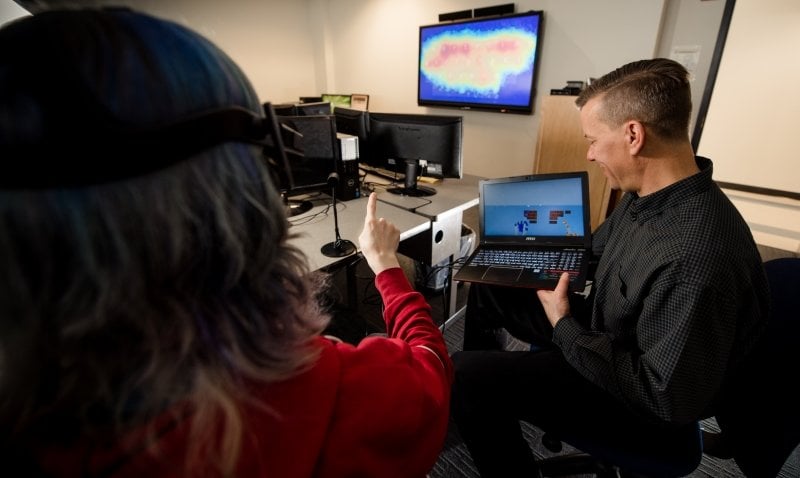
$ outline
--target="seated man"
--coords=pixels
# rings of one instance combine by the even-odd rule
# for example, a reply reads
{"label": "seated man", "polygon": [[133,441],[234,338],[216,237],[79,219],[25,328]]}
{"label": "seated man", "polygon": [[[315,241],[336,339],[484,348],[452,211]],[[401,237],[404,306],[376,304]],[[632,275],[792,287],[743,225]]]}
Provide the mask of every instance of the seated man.
{"label": "seated man", "polygon": [[[450,410],[482,476],[534,476],[534,457],[520,430],[519,419],[578,443],[599,443],[631,453],[658,450],[667,453],[674,437],[712,412],[715,401],[763,331],[768,311],[768,289],[759,254],[746,223],[712,179],[712,161],[694,155],[688,135],[691,107],[688,73],[680,64],[664,58],[628,63],[591,84],[577,98],[585,138],[590,142],[586,159],[599,163],[613,188],[626,192],[620,203],[593,235],[593,251],[599,261],[589,297],[567,293],[568,275],[564,274],[554,291],[501,288],[472,284],[468,300],[463,351],[453,355],[456,373]],[[535,345],[533,352],[502,351],[495,334],[501,326],[520,339]]]}

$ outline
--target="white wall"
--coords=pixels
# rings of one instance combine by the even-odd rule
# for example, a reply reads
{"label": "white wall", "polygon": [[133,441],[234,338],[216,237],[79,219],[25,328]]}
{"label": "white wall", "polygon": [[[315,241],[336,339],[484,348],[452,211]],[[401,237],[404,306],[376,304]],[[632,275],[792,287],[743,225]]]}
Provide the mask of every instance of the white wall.
{"label": "white wall", "polygon": [[[712,60],[725,5],[725,0],[667,0],[666,5],[663,26],[657,50],[657,57],[672,58],[679,61],[690,70],[692,77],[692,96],[693,110],[691,119],[690,134],[694,131],[694,127],[704,91]],[[673,48],[684,53],[696,50],[696,63],[692,61],[682,61],[691,59],[681,54],[673,55]]]}
{"label": "white wall", "polygon": [[[798,153],[794,143],[797,127],[795,121],[800,108],[800,64],[796,50],[800,44],[800,4],[795,0],[736,0],[726,42],[697,153],[708,156],[715,161],[715,180],[759,188],[766,188],[800,194],[800,175],[797,171]],[[725,191],[747,221],[756,240],[760,244],[800,254],[800,200],[750,193],[730,189]]]}
{"label": "white wall", "polygon": [[418,38],[418,26],[438,22],[438,14],[486,6],[488,2],[456,0],[405,1],[383,0],[317,0],[315,4],[328,4],[329,45],[334,59],[329,83],[321,86],[333,92],[370,94],[370,111],[425,112],[433,114],[460,114],[465,118],[464,169],[466,173],[489,177],[529,174],[533,169],[533,160],[541,113],[541,100],[551,89],[564,87],[567,80],[580,80],[599,76],[624,63],[638,59],[652,57],[655,52],[662,12],[662,1],[608,0],[601,2],[590,0],[524,0],[515,2],[517,11],[544,10],[541,61],[533,116],[437,108],[421,108],[416,105]]}
{"label": "white wall", "polygon": [[[703,89],[725,0],[517,0],[517,12],[535,9],[545,11],[538,89],[533,115],[517,115],[436,108],[420,108],[416,106],[418,26],[438,22],[438,14],[486,6],[492,2],[456,0],[237,0],[231,3],[214,0],[84,0],[84,4],[123,4],[182,23],[203,33],[229,53],[250,78],[262,101],[284,102],[322,93],[369,93],[372,111],[424,112],[465,116],[464,163],[465,172],[487,178],[531,173],[541,111],[541,100],[553,88],[562,88],[566,81],[597,77],[626,62],[656,56],[669,56],[673,46],[700,46],[693,96],[696,109]],[[758,243],[800,252],[797,238],[787,239],[780,227],[749,219]],[[26,14],[17,4],[8,0],[0,0],[0,23]],[[735,192],[734,201],[744,214],[764,218],[764,214],[751,212],[754,199]],[[783,210],[792,205],[770,203],[771,210]]]}
{"label": "white wall", "polygon": [[262,100],[275,102],[296,101],[298,96],[318,94],[319,87],[318,70],[325,66],[318,64],[316,56],[320,46],[314,44],[312,32],[319,29],[306,0],[237,0],[233,3],[216,0],[92,0],[83,3],[123,5],[183,24],[203,34],[219,46],[234,59],[245,72]]}
{"label": "white wall", "polygon": [[719,158],[716,162],[715,177],[718,181],[791,192],[800,195],[800,174],[786,174],[797,168],[799,156],[795,142],[797,131],[797,118],[800,111],[800,54],[800,3],[796,0],[736,0],[729,30],[698,149],[700,153]]}
{"label": "white wall", "polygon": [[248,74],[262,100],[280,102],[323,93],[364,93],[370,95],[370,109],[374,111],[405,112],[427,112],[433,114],[461,114],[465,117],[464,168],[466,173],[489,177],[529,174],[533,169],[533,160],[539,125],[541,99],[550,89],[564,87],[566,81],[597,77],[626,62],[653,56],[656,49],[664,0],[568,0],[522,0],[516,2],[517,11],[540,10],[545,11],[541,61],[533,115],[518,115],[436,108],[419,108],[416,104],[418,37],[418,26],[439,22],[437,14],[492,5],[478,0],[424,0],[408,1],[386,0],[243,0],[222,3],[217,0],[99,0],[98,3],[123,3],[185,24],[205,34],[229,53]]}

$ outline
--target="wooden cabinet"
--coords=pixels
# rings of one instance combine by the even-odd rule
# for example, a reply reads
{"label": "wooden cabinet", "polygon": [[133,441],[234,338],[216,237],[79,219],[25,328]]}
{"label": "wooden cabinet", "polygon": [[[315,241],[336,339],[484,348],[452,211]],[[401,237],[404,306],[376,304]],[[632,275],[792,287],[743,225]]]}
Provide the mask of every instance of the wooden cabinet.
{"label": "wooden cabinet", "polygon": [[616,194],[612,194],[606,178],[598,165],[586,159],[588,144],[584,137],[580,123],[579,111],[575,105],[576,96],[550,95],[543,99],[542,113],[533,169],[533,173],[548,173],[586,170],[589,176],[591,225],[593,232],[612,209]]}

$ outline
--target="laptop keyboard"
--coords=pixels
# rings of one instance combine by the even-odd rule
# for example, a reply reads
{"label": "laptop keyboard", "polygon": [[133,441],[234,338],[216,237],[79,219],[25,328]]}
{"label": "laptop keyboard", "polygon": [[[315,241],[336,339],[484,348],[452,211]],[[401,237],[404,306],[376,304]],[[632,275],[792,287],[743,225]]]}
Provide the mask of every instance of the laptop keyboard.
{"label": "laptop keyboard", "polygon": [[581,267],[584,255],[583,251],[573,250],[550,251],[546,250],[490,249],[481,249],[471,262],[472,265],[485,266],[494,265],[530,268],[535,272],[546,271],[563,271],[577,274]]}

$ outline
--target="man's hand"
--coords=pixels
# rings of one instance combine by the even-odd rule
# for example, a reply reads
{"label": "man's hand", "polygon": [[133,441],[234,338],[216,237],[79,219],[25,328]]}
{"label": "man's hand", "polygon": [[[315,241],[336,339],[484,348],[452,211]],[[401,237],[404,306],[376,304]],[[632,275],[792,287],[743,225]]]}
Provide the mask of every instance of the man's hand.
{"label": "man's hand", "polygon": [[564,271],[560,277],[556,287],[553,291],[545,290],[537,290],[537,295],[542,305],[548,320],[554,328],[556,324],[562,317],[569,315],[570,311],[570,306],[568,298],[569,274]]}
{"label": "man's hand", "polygon": [[369,266],[376,275],[386,269],[399,266],[399,261],[396,253],[399,243],[400,234],[398,229],[391,223],[382,218],[376,218],[377,200],[377,194],[373,191],[369,196],[363,229],[358,239],[361,251]]}

